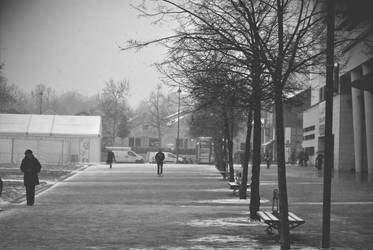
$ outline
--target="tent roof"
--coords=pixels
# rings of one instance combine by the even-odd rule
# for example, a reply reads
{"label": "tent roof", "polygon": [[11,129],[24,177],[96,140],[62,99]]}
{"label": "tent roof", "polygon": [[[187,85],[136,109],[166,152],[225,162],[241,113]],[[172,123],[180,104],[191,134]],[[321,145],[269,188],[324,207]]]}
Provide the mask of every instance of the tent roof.
{"label": "tent roof", "polygon": [[101,136],[101,116],[76,116],[54,115],[45,115],[23,114],[0,114],[0,134],[15,134],[36,135],[61,136],[65,135],[76,136]]}

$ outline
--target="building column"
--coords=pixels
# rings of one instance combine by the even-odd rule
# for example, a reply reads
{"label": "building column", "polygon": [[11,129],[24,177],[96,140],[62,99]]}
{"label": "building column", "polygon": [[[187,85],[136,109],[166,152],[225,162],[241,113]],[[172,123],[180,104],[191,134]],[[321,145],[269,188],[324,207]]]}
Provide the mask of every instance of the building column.
{"label": "building column", "polygon": [[[363,136],[364,136],[363,126],[364,120],[364,112],[363,95],[363,91],[357,88],[352,87],[352,102],[353,126],[354,138],[355,172],[362,172],[364,163],[364,153],[363,149],[364,140]],[[353,82],[361,77],[362,73],[359,71],[351,71],[351,81]]]}
{"label": "building column", "polygon": [[373,95],[370,91],[366,90],[364,92],[365,116],[366,132],[366,150],[368,170],[368,174],[373,174]]}
{"label": "building column", "polygon": [[[373,95],[372,91],[366,90],[364,92],[365,118],[366,136],[366,148],[367,162],[368,174],[373,174]],[[362,68],[363,74],[364,75],[368,75],[373,73],[373,69],[372,64],[364,64]],[[373,83],[369,83],[369,84],[373,84]]]}

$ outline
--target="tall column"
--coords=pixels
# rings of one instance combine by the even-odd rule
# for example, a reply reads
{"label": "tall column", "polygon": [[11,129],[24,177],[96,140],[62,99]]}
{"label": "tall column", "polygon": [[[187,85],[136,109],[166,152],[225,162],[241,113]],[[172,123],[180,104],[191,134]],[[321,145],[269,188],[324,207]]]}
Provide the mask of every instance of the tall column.
{"label": "tall column", "polygon": [[367,160],[368,170],[368,174],[373,174],[373,95],[371,91],[365,90],[364,93],[365,114],[366,134],[366,150]]}
{"label": "tall column", "polygon": [[[366,141],[366,147],[367,163],[368,173],[369,175],[373,174],[373,95],[372,91],[366,90],[365,89],[364,94],[365,113]],[[373,74],[373,70],[372,65],[363,65],[363,75]],[[373,85],[373,81],[372,83],[368,83]]]}
{"label": "tall column", "polygon": [[[354,134],[355,168],[355,172],[362,172],[363,168],[364,159],[363,144],[364,140],[363,139],[363,125],[364,119],[363,114],[364,116],[363,109],[363,91],[357,88],[352,87],[352,98],[353,128]],[[361,72],[357,72],[351,71],[351,81],[353,82],[361,77]]]}

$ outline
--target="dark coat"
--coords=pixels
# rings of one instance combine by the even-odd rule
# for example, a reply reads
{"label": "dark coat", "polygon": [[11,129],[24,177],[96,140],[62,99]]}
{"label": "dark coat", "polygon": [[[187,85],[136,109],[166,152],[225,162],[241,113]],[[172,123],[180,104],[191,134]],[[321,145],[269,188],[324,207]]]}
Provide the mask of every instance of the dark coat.
{"label": "dark coat", "polygon": [[112,162],[116,159],[115,158],[114,152],[110,151],[108,151],[107,158],[107,159],[106,163],[109,164],[110,163],[114,163]]}
{"label": "dark coat", "polygon": [[34,157],[30,158],[24,158],[22,161],[20,169],[24,174],[24,184],[25,186],[32,185],[37,185],[41,184],[39,182],[38,173],[39,173],[41,169],[41,165],[39,161]]}
{"label": "dark coat", "polygon": [[157,163],[160,163],[164,161],[165,157],[164,153],[163,152],[159,152],[155,155],[155,159]]}

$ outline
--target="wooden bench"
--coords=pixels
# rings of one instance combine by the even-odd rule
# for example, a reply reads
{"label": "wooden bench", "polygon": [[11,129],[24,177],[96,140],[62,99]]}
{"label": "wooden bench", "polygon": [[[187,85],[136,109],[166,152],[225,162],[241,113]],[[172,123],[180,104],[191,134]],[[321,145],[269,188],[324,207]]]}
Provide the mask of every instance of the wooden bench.
{"label": "wooden bench", "polygon": [[[267,233],[271,234],[273,233],[273,229],[278,230],[279,230],[280,226],[279,213],[276,211],[273,212],[269,211],[258,211],[257,214],[259,216],[260,220],[267,224],[268,226],[266,229]],[[293,213],[292,212],[288,212],[288,216],[289,228],[291,230],[305,223],[305,220],[299,217]]]}
{"label": "wooden bench", "polygon": [[[236,182],[228,182],[228,185],[230,189],[233,189],[233,195],[235,195],[237,190],[239,190],[240,186],[240,184]],[[250,184],[247,184],[247,187],[250,187]]]}
{"label": "wooden bench", "polygon": [[238,183],[234,182],[228,182],[229,188],[232,189],[233,189],[233,194],[235,195],[237,190],[239,189],[240,185]]}

